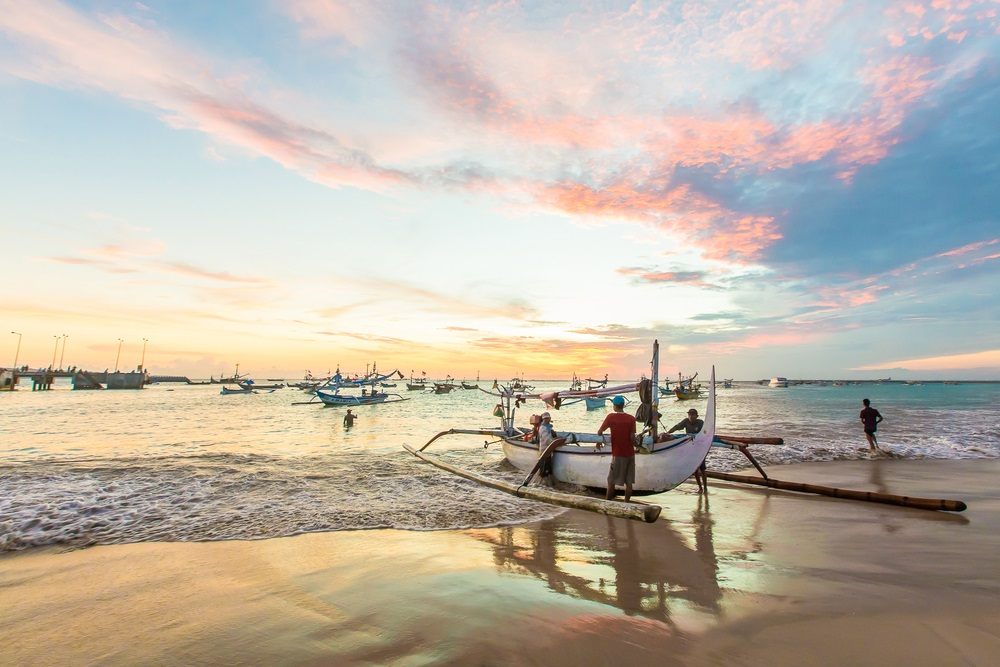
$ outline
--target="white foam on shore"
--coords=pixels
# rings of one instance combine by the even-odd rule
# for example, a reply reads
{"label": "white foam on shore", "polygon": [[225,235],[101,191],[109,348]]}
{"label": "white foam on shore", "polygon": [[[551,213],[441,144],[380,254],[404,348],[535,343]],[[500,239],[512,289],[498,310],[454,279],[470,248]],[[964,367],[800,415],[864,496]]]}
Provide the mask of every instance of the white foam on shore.
{"label": "white foam on shore", "polygon": [[[147,541],[192,541],[271,538],[310,532],[386,528],[432,530],[504,525],[548,518],[563,511],[548,505],[519,499],[448,474],[401,453],[390,457],[351,457],[344,459],[267,459],[257,456],[218,455],[198,457],[17,465],[0,471],[0,551],[57,545],[72,547]],[[507,464],[484,463],[482,456],[459,464],[478,468],[495,477],[518,476]],[[472,459],[475,451],[455,458]]]}

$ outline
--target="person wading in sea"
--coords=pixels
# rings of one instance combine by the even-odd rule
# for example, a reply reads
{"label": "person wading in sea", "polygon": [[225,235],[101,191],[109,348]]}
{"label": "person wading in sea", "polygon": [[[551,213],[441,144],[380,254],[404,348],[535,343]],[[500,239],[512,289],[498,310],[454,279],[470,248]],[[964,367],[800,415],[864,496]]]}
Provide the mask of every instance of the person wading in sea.
{"label": "person wading in sea", "polygon": [[[692,408],[688,410],[687,417],[667,431],[668,434],[683,429],[686,434],[692,434],[699,433],[702,429],[704,425],[704,421],[698,418],[698,414],[697,410]],[[694,476],[700,492],[707,492],[707,478],[705,474],[706,466],[704,458],[698,469],[695,470]]]}
{"label": "person wading in sea", "polygon": [[[607,482],[606,499],[611,500],[615,495],[616,491],[615,487],[619,485],[625,485],[625,501],[629,502],[632,492],[632,488],[635,478],[635,450],[636,418],[624,412],[625,398],[619,395],[612,399],[613,412],[607,415],[596,434],[603,435],[604,431],[610,429],[612,453],[612,461]],[[602,447],[604,443],[597,443],[598,448]]]}
{"label": "person wading in sea", "polygon": [[880,451],[876,436],[877,424],[884,420],[879,411],[870,406],[870,399],[866,398],[862,401],[864,406],[859,415],[864,427],[864,432],[869,445],[870,451]]}
{"label": "person wading in sea", "polygon": [[352,427],[356,418],[356,414],[353,414],[351,409],[348,409],[344,417],[343,422],[344,427],[348,428]]}

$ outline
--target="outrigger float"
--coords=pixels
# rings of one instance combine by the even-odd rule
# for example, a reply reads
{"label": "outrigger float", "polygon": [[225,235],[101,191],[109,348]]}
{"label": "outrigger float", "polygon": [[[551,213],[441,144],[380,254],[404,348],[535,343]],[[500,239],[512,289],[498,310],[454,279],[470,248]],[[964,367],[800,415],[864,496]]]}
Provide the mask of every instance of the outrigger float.
{"label": "outrigger float", "polygon": [[[696,434],[658,434],[658,342],[654,340],[651,379],[632,384],[587,391],[564,391],[557,395],[517,393],[512,387],[493,386],[499,391],[480,390],[501,398],[493,413],[502,420],[497,429],[451,429],[438,433],[418,449],[402,445],[413,455],[446,471],[519,497],[651,523],[658,518],[662,507],[652,504],[609,500],[529,486],[536,472],[551,458],[551,475],[560,482],[604,489],[612,457],[607,436],[576,432],[555,432],[556,438],[542,453],[532,441],[532,430],[514,426],[515,411],[527,399],[541,399],[558,409],[562,399],[639,392],[641,401],[636,420],[644,427],[637,437],[634,491],[658,493],[672,489],[688,479],[703,462],[712,446],[741,452],[760,474],[762,478],[707,472],[707,476],[728,481],[841,498],[935,510],[962,511],[967,507],[962,501],[919,498],[850,490],[771,479],[747,449],[750,444],[783,445],[782,438],[762,438],[716,434],[715,371],[713,366],[702,430]],[[474,435],[491,437],[502,443],[506,460],[529,475],[519,484],[493,479],[455,466],[424,452],[433,442],[447,435]]]}

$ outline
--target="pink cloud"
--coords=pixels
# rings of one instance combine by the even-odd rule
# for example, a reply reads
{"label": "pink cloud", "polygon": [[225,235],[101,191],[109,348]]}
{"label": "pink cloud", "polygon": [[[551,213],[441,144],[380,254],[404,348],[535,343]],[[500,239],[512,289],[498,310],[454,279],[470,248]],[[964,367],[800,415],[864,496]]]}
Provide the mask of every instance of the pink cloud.
{"label": "pink cloud", "polygon": [[955,257],[965,255],[990,246],[1000,243],[1000,238],[995,238],[972,243],[956,248],[938,254],[933,257]]}
{"label": "pink cloud", "polygon": [[221,65],[188,44],[119,15],[90,18],[61,3],[41,1],[21,4],[0,13],[0,29],[21,45],[20,58],[2,63],[12,75],[45,84],[100,90],[157,110],[171,127],[198,130],[223,143],[275,160],[281,165],[331,187],[347,185],[372,188],[409,180],[405,173],[379,165],[364,152],[345,143],[325,129],[313,127],[254,99],[249,83],[258,81],[257,72],[226,73]]}
{"label": "pink cloud", "polygon": [[656,226],[668,229],[698,242],[706,258],[742,262],[758,258],[761,252],[780,237],[773,217],[742,215],[734,212],[683,185],[662,190],[659,183],[637,185],[624,181],[619,181],[598,189],[572,182],[562,183],[543,188],[538,193],[539,199],[567,212],[591,215],[618,216],[646,221]]}

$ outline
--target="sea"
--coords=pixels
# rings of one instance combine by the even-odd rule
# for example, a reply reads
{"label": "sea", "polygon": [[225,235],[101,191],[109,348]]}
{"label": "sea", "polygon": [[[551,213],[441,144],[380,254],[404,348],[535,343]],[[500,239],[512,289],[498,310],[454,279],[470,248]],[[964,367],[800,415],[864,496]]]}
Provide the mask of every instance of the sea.
{"label": "sea", "polygon": [[[407,390],[402,381],[393,390],[405,401],[354,408],[359,417],[351,429],[343,425],[344,408],[305,404],[311,397],[291,387],[253,394],[221,395],[218,385],[155,384],[140,391],[72,391],[63,383],[46,392],[0,392],[0,551],[154,541],[251,540],[313,532],[376,529],[435,530],[517,524],[551,517],[564,510],[493,491],[425,464],[403,450],[402,445],[420,446],[437,433],[452,428],[494,428],[496,398],[482,391],[458,389],[447,395]],[[983,459],[1000,457],[1000,383],[904,383],[806,384],[781,389],[737,382],[734,387],[717,389],[717,432],[732,435],[782,437],[785,444],[752,446],[756,458],[764,465],[870,458],[858,416],[864,397],[885,417],[877,435],[888,456],[905,459]],[[504,460],[500,445],[482,436],[450,436],[437,440],[427,451],[485,474],[514,481],[524,476]],[[596,430],[605,414],[579,403],[552,412],[555,430]],[[659,407],[667,427],[681,420],[691,406],[704,413],[705,400],[678,401],[664,396]],[[707,462],[710,469],[732,471],[748,467],[738,453],[713,449]],[[535,399],[519,409],[517,423],[527,425],[529,415],[547,410]],[[538,390],[565,389],[566,382],[537,382]]]}

